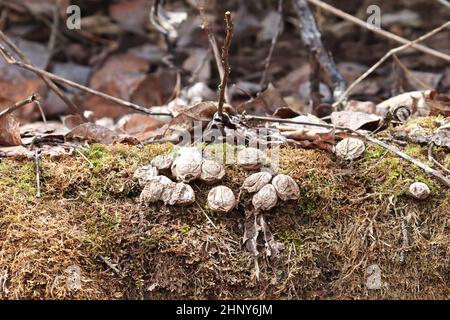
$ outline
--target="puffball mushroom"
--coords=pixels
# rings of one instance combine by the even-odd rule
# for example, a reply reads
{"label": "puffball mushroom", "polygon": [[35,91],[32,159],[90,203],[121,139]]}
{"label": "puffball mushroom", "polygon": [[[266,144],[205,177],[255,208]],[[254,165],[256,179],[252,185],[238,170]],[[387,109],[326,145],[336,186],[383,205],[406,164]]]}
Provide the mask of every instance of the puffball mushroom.
{"label": "puffball mushroom", "polygon": [[234,194],[232,190],[225,186],[219,186],[210,190],[209,194],[207,199],[208,205],[212,210],[225,213],[231,211],[235,207],[236,203],[236,199]]}
{"label": "puffball mushroom", "polygon": [[158,169],[155,167],[151,165],[147,165],[139,168],[134,172],[133,177],[136,181],[137,179],[139,184],[142,188],[143,187],[147,184],[149,180],[157,176],[158,176]]}
{"label": "puffball mushroom", "polygon": [[252,174],[244,180],[242,187],[243,190],[252,193],[258,192],[260,190],[271,181],[272,177],[272,175],[268,172],[260,172]]}
{"label": "puffball mushroom", "polygon": [[424,183],[420,182],[416,182],[412,184],[411,184],[409,188],[409,191],[411,195],[415,198],[419,200],[425,200],[430,194],[430,190],[428,186]]}
{"label": "puffball mushroom", "polygon": [[279,174],[273,178],[272,183],[277,193],[279,198],[284,201],[291,200],[296,200],[300,197],[300,192],[298,184],[290,176],[283,174]]}
{"label": "puffball mushroom", "polygon": [[183,147],[178,150],[178,155],[173,162],[171,169],[173,175],[178,181],[187,182],[194,180],[200,177],[201,173],[202,162],[203,158],[201,152],[198,148],[192,147]]}
{"label": "puffball mushroom", "polygon": [[173,161],[173,156],[171,155],[159,155],[152,159],[151,164],[159,170],[167,170],[171,168]]}
{"label": "puffball mushroom", "polygon": [[195,202],[195,195],[194,191],[190,185],[180,182],[182,183],[176,183],[175,187],[173,188],[171,193],[170,198],[167,203],[165,201],[165,204],[174,205],[178,205],[182,206],[185,205],[189,205]]}
{"label": "puffball mushroom", "polygon": [[245,169],[252,170],[261,168],[261,167],[267,163],[267,157],[265,153],[259,149],[248,147],[238,152],[237,157],[237,164],[241,166]]}
{"label": "puffball mushroom", "polygon": [[150,179],[147,183],[142,191],[140,196],[140,200],[141,204],[146,204],[146,205],[154,203],[160,200],[162,200],[166,203],[168,196],[172,194],[172,190],[174,189],[176,184],[168,178],[164,176],[157,176]]}
{"label": "puffball mushroom", "polygon": [[278,198],[277,193],[274,186],[271,184],[267,184],[253,196],[252,201],[253,206],[258,210],[262,210],[266,211],[271,209],[276,206]]}
{"label": "puffball mushroom", "polygon": [[335,152],[338,157],[342,159],[349,160],[354,160],[361,156],[364,153],[365,149],[365,145],[363,141],[359,139],[353,138],[345,138],[337,144],[335,148]]}
{"label": "puffball mushroom", "polygon": [[200,179],[203,182],[207,184],[213,184],[219,181],[224,177],[225,173],[224,167],[221,164],[214,160],[204,160],[202,163]]}

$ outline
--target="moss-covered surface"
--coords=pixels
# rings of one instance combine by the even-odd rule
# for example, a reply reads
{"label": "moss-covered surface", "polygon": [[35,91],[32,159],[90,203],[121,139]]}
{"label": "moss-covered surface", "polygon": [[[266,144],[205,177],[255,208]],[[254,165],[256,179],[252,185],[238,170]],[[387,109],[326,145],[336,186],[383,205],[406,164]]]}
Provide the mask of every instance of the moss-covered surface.
{"label": "moss-covered surface", "polygon": [[[0,160],[0,272],[7,270],[6,293],[0,288],[0,297],[15,298],[76,298],[118,299],[219,298],[299,298],[316,299],[345,298],[354,299],[369,298],[414,299],[449,298],[450,192],[418,168],[376,146],[369,146],[362,158],[352,163],[338,161],[332,155],[322,151],[285,148],[281,150],[280,171],[291,175],[301,185],[301,197],[298,202],[284,202],[264,215],[276,240],[283,242],[285,248],[277,259],[259,258],[260,278],[256,280],[252,258],[242,245],[245,212],[240,207],[228,214],[213,213],[205,206],[207,193],[212,187],[196,182],[192,183],[198,202],[186,208],[168,207],[159,204],[149,208],[141,208],[137,200],[140,189],[131,176],[139,165],[147,164],[155,155],[171,152],[172,145],[147,145],[144,149],[122,145],[108,147],[93,144],[84,154],[88,161],[79,154],[59,160],[42,159],[41,168],[42,198],[35,199],[36,184],[33,161]],[[432,195],[427,201],[418,201],[407,196],[408,185],[415,181],[423,181],[431,187]],[[229,164],[223,183],[237,192],[248,172]],[[373,291],[367,288],[367,267],[377,264],[381,271],[381,288]],[[66,285],[69,266],[78,266],[81,271],[81,289],[72,290]],[[426,161],[426,150],[417,144],[406,148],[405,152]],[[436,149],[435,154],[444,163],[449,164],[448,152]],[[205,214],[212,218],[217,230],[206,220]]]}

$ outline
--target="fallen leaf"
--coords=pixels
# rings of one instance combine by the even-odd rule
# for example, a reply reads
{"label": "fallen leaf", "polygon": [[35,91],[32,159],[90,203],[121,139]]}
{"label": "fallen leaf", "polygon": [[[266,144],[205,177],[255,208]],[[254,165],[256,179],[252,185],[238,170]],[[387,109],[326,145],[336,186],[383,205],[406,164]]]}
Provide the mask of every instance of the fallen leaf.
{"label": "fallen leaf", "polygon": [[0,145],[5,146],[18,146],[22,144],[22,141],[20,135],[20,124],[11,114],[7,114],[0,117]]}
{"label": "fallen leaf", "polygon": [[376,115],[362,112],[346,111],[342,111],[338,112],[333,112],[331,115],[331,121],[333,125],[343,127],[349,128],[353,130],[357,130],[361,129],[370,130],[372,131],[377,129],[382,121],[381,117]]}
{"label": "fallen leaf", "polygon": [[115,140],[119,138],[119,135],[107,128],[102,126],[91,123],[84,123],[76,127],[66,134],[66,140],[86,140],[91,142],[107,144],[108,145],[112,144]]}
{"label": "fallen leaf", "polygon": [[280,94],[275,88],[272,84],[269,84],[266,90],[258,94],[256,98],[251,99],[248,101],[243,103],[237,107],[238,112],[247,112],[248,114],[264,116],[265,115],[271,115],[275,113],[278,109],[283,108],[289,108],[288,104],[284,100]]}
{"label": "fallen leaf", "polygon": [[165,123],[158,118],[154,116],[136,113],[126,115],[119,120],[116,125],[116,128],[128,134],[135,134],[148,131],[152,131],[157,129],[161,127]]}

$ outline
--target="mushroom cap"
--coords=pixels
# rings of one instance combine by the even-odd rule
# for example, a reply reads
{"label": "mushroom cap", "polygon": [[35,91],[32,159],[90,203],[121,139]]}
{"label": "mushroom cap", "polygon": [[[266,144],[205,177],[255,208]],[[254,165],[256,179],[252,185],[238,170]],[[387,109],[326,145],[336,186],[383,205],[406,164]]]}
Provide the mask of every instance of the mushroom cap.
{"label": "mushroom cap", "polygon": [[215,183],[219,181],[224,177],[225,173],[225,171],[223,165],[218,162],[214,160],[211,160],[205,159],[202,164],[201,171],[200,180],[205,183],[210,184],[211,184]]}
{"label": "mushroom cap", "polygon": [[164,176],[157,176],[150,179],[147,183],[142,191],[140,196],[140,200],[141,204],[149,204],[154,203],[160,200],[166,202],[165,199],[171,194],[174,187],[175,187],[175,183],[168,178]]}
{"label": "mushroom cap", "polygon": [[429,188],[425,183],[420,182],[416,182],[412,184],[411,184],[409,188],[409,191],[411,195],[415,198],[419,200],[424,200],[428,198],[431,192]]}
{"label": "mushroom cap", "polygon": [[173,161],[174,160],[172,155],[161,155],[157,156],[151,160],[151,164],[159,170],[166,170],[171,168]]}
{"label": "mushroom cap", "polygon": [[342,159],[349,160],[354,160],[361,156],[364,153],[365,149],[365,145],[363,141],[359,139],[355,138],[345,138],[337,144],[335,148],[335,152],[338,157]]}
{"label": "mushroom cap", "polygon": [[201,173],[202,161],[202,155],[199,149],[194,147],[183,147],[178,150],[178,155],[173,162],[171,168],[172,173],[175,178],[179,181],[185,182],[189,182],[196,179],[200,177]]}
{"label": "mushroom cap", "polygon": [[260,210],[266,211],[271,209],[276,206],[278,199],[277,193],[274,186],[271,184],[267,184],[253,196],[252,201],[252,203],[255,208],[255,209]]}
{"label": "mushroom cap", "polygon": [[245,179],[242,186],[242,189],[250,193],[254,193],[259,191],[260,190],[271,181],[272,177],[272,175],[268,172],[258,172],[253,174],[252,174]]}
{"label": "mushroom cap", "polygon": [[137,180],[140,186],[143,187],[147,184],[149,180],[157,176],[158,176],[158,169],[152,165],[148,165],[140,167],[134,172],[133,177],[133,179]]}
{"label": "mushroom cap", "polygon": [[246,148],[237,153],[237,164],[241,166],[246,169],[252,170],[260,168],[268,162],[266,154],[262,151],[258,149],[250,147]]}
{"label": "mushroom cap", "polygon": [[279,174],[273,178],[272,183],[280,199],[284,201],[291,200],[296,200],[300,197],[300,192],[298,184],[290,176],[283,174]]}
{"label": "mushroom cap", "polygon": [[220,212],[229,212],[235,207],[236,203],[236,199],[234,194],[232,190],[225,186],[219,186],[210,190],[209,194],[207,199],[208,205],[212,210]]}

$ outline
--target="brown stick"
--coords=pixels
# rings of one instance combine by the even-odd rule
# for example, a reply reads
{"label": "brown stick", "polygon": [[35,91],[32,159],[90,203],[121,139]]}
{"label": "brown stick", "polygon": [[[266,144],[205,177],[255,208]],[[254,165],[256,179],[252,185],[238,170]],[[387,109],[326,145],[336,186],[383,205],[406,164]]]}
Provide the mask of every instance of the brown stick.
{"label": "brown stick", "polygon": [[[84,121],[88,121],[84,116],[82,110],[76,105],[51,81],[47,78],[41,74],[37,74],[45,83],[50,89],[54,91],[57,96],[67,105],[72,112],[77,114],[81,116]],[[33,65],[31,61],[0,29],[0,39],[23,60],[26,64]]]}
{"label": "brown stick", "polygon": [[228,10],[225,14],[226,31],[226,36],[225,41],[222,48],[222,55],[221,55],[224,72],[221,82],[218,88],[219,90],[218,113],[220,117],[222,117],[223,111],[223,107],[225,96],[225,92],[230,72],[229,59],[228,53],[230,47],[233,34],[233,29],[234,27],[230,12]]}
{"label": "brown stick", "polygon": [[15,103],[15,104],[4,110],[0,112],[0,118],[8,114],[13,112],[26,105],[37,101],[40,99],[39,95],[35,94],[32,95],[23,100]]}
{"label": "brown stick", "polygon": [[269,117],[247,115],[243,117],[247,120],[259,120],[271,122],[280,122],[297,124],[304,125],[314,126],[332,129],[345,131],[353,133],[368,141],[378,145],[389,151],[393,152],[400,157],[412,163],[417,166],[423,170],[427,173],[433,176],[440,182],[447,187],[450,187],[450,179],[446,177],[440,172],[429,167],[418,160],[406,154],[395,147],[387,144],[373,137],[354,130],[346,127],[335,126],[331,124],[325,124],[292,120],[293,119],[285,119]]}
{"label": "brown stick", "polygon": [[[321,8],[326,11],[331,13],[337,16],[353,23],[384,37],[402,44],[408,44],[410,41],[380,28],[374,28],[374,26],[351,15],[319,0],[306,0],[309,2]],[[444,60],[450,63],[450,55],[443,53],[420,44],[415,44],[411,46],[419,51]]]}
{"label": "brown stick", "polygon": [[77,83],[58,76],[51,73],[38,68],[32,65],[18,61],[0,44],[0,53],[8,64],[14,65],[33,72],[46,78],[49,79],[60,82],[83,91],[100,97],[117,104],[146,114],[153,115],[157,115],[168,116],[172,117],[172,113],[157,112],[153,112],[143,107],[133,103],[129,102],[123,100],[109,95],[84,86]]}
{"label": "brown stick", "polygon": [[300,22],[300,27],[303,43],[309,48],[311,59],[316,59],[317,62],[323,70],[330,78],[333,88],[333,93],[334,99],[338,99],[346,89],[346,84],[344,79],[338,69],[332,57],[325,48],[322,42],[320,32],[317,27],[315,20],[306,0],[295,0],[294,3],[296,7],[296,12]]}
{"label": "brown stick", "polygon": [[333,105],[333,107],[337,107],[339,105],[347,98],[350,93],[355,87],[375,70],[389,58],[393,55],[409,47],[414,47],[417,43],[426,39],[434,35],[444,29],[450,26],[450,21],[433,30],[411,42],[405,44],[396,48],[390,50],[379,60],[370,68],[363,74],[355,80],[339,98]]}
{"label": "brown stick", "polygon": [[265,61],[264,70],[260,83],[261,90],[264,90],[267,84],[268,71],[269,69],[273,54],[278,38],[281,33],[281,32],[283,25],[283,0],[278,0],[278,19],[276,25],[277,31],[272,39],[271,44],[268,55]]}
{"label": "brown stick", "polygon": [[198,8],[200,15],[202,19],[202,27],[205,31],[206,30],[209,42],[214,55],[220,79],[222,79],[224,75],[224,71],[223,66],[221,61],[221,57],[218,45],[215,37],[211,29],[210,30],[209,22],[204,12],[204,8],[200,6]]}

